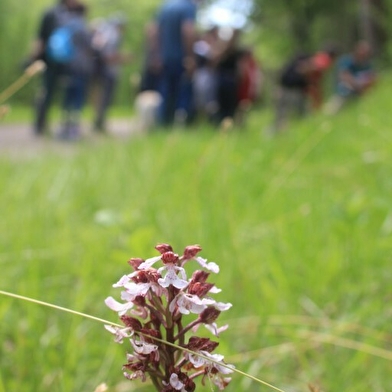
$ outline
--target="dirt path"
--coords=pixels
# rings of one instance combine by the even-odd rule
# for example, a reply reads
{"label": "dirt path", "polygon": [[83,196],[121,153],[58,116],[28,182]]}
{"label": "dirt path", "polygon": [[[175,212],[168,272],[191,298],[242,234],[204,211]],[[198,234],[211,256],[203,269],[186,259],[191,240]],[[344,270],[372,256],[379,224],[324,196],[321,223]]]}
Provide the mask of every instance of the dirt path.
{"label": "dirt path", "polygon": [[[9,124],[0,123],[0,156],[13,156],[17,157],[26,156],[31,156],[46,150],[63,151],[69,151],[76,142],[59,141],[55,136],[37,137],[33,134],[30,124],[21,123]],[[137,132],[137,125],[135,119],[117,119],[109,122],[109,129],[108,136],[121,139],[126,139]],[[102,136],[94,134],[92,131],[88,130],[88,125],[83,125],[82,140],[90,140],[93,142],[103,138]]]}

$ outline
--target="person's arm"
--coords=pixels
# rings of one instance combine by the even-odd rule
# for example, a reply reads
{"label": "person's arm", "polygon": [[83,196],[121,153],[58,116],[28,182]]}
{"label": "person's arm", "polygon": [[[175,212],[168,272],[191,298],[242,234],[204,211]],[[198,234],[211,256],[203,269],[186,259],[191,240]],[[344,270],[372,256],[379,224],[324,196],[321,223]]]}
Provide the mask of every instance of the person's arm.
{"label": "person's arm", "polygon": [[54,15],[52,12],[46,12],[42,18],[39,25],[37,37],[33,43],[31,51],[29,55],[30,61],[34,61],[38,59],[43,59],[45,50],[46,43],[53,29],[55,24]]}
{"label": "person's arm", "polygon": [[351,70],[352,64],[352,60],[349,58],[344,58],[339,62],[338,67],[338,75],[337,73],[339,83],[349,89],[353,91],[358,91],[359,87],[354,75]]}
{"label": "person's arm", "polygon": [[340,83],[341,83],[346,86],[353,90],[357,90],[358,88],[356,81],[354,77],[350,71],[346,69],[343,69],[339,71],[338,76]]}
{"label": "person's arm", "polygon": [[361,76],[357,82],[357,90],[360,94],[364,93],[376,83],[376,76],[375,72],[372,69],[366,70],[363,75]]}
{"label": "person's arm", "polygon": [[45,47],[43,40],[37,39],[33,42],[32,48],[28,57],[29,57],[29,61],[31,62],[42,58],[44,53]]}
{"label": "person's arm", "polygon": [[184,50],[184,66],[189,73],[193,72],[196,66],[196,60],[194,50],[194,45],[197,39],[197,35],[194,21],[190,19],[183,21],[182,28],[182,34]]}
{"label": "person's arm", "polygon": [[158,72],[162,66],[162,62],[160,57],[159,34],[159,27],[157,21],[153,21],[148,23],[145,30],[146,38],[147,53],[148,63],[148,67]]}

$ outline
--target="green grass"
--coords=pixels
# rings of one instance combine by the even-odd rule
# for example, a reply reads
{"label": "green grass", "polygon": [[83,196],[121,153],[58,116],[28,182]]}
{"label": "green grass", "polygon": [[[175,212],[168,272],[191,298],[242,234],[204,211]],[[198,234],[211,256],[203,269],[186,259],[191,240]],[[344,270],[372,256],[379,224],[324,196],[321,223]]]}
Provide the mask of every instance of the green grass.
{"label": "green grass", "polygon": [[[114,321],[118,317],[102,303],[108,295],[120,296],[110,285],[129,270],[126,261],[131,257],[149,257],[156,254],[152,247],[159,242],[169,242],[179,253],[187,244],[198,243],[203,247],[202,255],[218,263],[222,270],[214,281],[223,291],[218,300],[233,303],[233,308],[223,314],[220,323],[229,321],[231,328],[221,335],[219,351],[238,367],[289,392],[306,391],[308,383],[320,385],[324,391],[367,392],[387,392],[392,390],[391,363],[391,332],[392,180],[392,121],[389,111],[391,79],[387,77],[374,92],[335,118],[315,116],[295,125],[287,134],[274,139],[267,139],[262,131],[269,120],[269,113],[252,113],[247,131],[222,135],[209,130],[152,134],[144,138],[135,138],[126,143],[113,140],[93,145],[85,142],[75,146],[72,154],[59,154],[54,151],[18,160],[0,157],[1,204],[0,243],[1,289],[36,298]],[[151,390],[147,385],[123,383],[121,367],[125,360],[125,346],[115,345],[100,323],[3,296],[0,300],[0,391],[93,391],[100,382],[107,382],[112,391]],[[258,391],[268,390],[235,374],[228,391]]]}

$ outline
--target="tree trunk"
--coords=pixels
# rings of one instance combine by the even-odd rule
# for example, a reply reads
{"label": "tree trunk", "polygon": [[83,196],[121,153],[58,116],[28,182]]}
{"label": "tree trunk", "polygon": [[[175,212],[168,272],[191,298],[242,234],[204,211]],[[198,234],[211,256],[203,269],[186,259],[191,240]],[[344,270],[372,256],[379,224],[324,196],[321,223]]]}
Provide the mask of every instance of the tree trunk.
{"label": "tree trunk", "polygon": [[388,39],[388,33],[385,25],[387,20],[387,8],[384,0],[360,0],[360,38],[368,41],[374,50],[375,54],[382,57],[386,54],[384,50]]}

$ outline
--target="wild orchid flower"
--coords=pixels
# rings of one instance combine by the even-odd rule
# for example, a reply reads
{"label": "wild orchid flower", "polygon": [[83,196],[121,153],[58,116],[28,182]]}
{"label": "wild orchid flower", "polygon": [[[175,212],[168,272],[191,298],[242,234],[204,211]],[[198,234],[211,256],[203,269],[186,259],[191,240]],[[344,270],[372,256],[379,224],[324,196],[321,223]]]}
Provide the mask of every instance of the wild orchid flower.
{"label": "wild orchid flower", "polygon": [[[227,375],[233,372],[234,366],[225,364],[223,355],[212,353],[219,343],[206,338],[193,335],[188,338],[187,333],[195,333],[200,325],[205,325],[215,336],[227,329],[227,325],[220,327],[215,323],[221,312],[229,309],[232,305],[228,303],[218,302],[210,296],[221,291],[212,283],[207,282],[210,273],[219,273],[218,265],[198,256],[202,248],[198,245],[187,246],[181,256],[175,253],[169,244],[160,244],[155,247],[161,255],[145,260],[135,258],[128,261],[135,271],[122,277],[113,287],[122,289],[120,302],[109,296],[105,301],[107,306],[118,313],[125,328],[106,325],[106,329],[115,336],[115,341],[119,343],[129,340],[129,348],[134,352],[127,355],[127,362],[123,367],[125,377],[131,381],[138,378],[144,381],[150,379],[158,392],[192,391],[196,389],[195,378],[200,377],[203,385],[207,378],[222,391],[231,380]],[[203,270],[196,270],[188,280],[184,266],[194,260]],[[158,263],[163,265],[155,268]]]}

